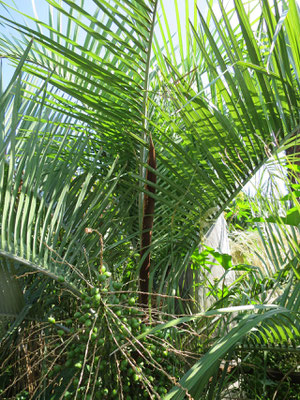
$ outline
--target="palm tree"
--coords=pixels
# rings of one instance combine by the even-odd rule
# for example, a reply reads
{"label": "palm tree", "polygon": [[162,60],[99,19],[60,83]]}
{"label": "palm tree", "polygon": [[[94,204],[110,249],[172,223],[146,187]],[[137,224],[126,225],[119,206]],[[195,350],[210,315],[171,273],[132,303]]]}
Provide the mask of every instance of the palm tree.
{"label": "palm tree", "polygon": [[[104,238],[104,260],[113,273],[131,255],[139,252],[135,276],[140,278],[142,292],[153,292],[180,295],[179,282],[191,256],[206,230],[273,152],[299,131],[299,79],[300,73],[298,37],[300,33],[299,12],[295,1],[276,3],[263,2],[258,23],[251,21],[241,0],[236,0],[234,12],[227,12],[219,0],[220,19],[209,5],[206,18],[196,7],[190,11],[186,1],[186,15],[193,14],[194,19],[181,28],[178,18],[178,40],[172,38],[163,3],[156,0],[93,1],[93,8],[87,2],[47,0],[49,11],[49,22],[42,22],[27,16],[28,25],[13,20],[8,13],[1,16],[2,25],[15,31],[16,41],[2,34],[0,45],[1,56],[8,58],[18,66],[10,84],[1,98],[0,184],[1,234],[0,255],[6,264],[9,259],[18,271],[36,271],[63,283],[69,290],[78,295],[83,282],[97,274],[101,249],[97,232]],[[235,338],[230,337],[217,355],[225,354],[252,327],[280,310],[276,309],[260,315],[243,329],[238,325]],[[199,380],[185,377],[182,382],[199,399]],[[174,398],[183,398],[184,392],[176,386]],[[174,311],[175,301],[168,300],[167,306]],[[234,17],[239,21],[235,28],[231,22]],[[211,369],[207,369],[201,377],[210,375]],[[215,368],[215,360],[205,365]],[[84,233],[88,227],[94,234]],[[147,305],[146,295],[140,299]],[[178,5],[176,0],[174,4],[178,16]],[[9,9],[2,0],[2,8]]]}

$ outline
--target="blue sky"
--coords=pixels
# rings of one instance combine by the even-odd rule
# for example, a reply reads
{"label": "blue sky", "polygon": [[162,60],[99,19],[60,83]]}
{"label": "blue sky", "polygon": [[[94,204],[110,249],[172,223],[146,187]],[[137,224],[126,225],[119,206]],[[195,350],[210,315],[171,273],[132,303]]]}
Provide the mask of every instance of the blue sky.
{"label": "blue sky", "polygon": [[[35,17],[43,21],[49,21],[49,6],[46,0],[7,0],[5,1],[9,6],[13,7],[23,13],[35,18]],[[169,23],[172,34],[177,31],[177,24],[174,3],[175,0],[163,0],[164,5]],[[3,86],[6,86],[14,71],[14,67],[10,67],[8,60],[2,59],[3,73]],[[178,7],[182,24],[183,29],[185,24],[185,0],[177,0]],[[25,21],[24,17],[15,11],[10,10],[10,17],[11,17],[18,22],[23,23]],[[85,8],[88,10],[93,8],[93,0],[85,0]],[[205,2],[202,0],[197,3],[201,7],[201,11],[205,11],[206,7]],[[191,16],[194,6],[194,0],[188,0]],[[7,10],[5,10],[3,5],[0,5],[0,13],[3,15],[7,15]],[[13,30],[6,29],[5,34],[9,37],[13,35]],[[31,22],[26,19],[28,24],[33,26],[35,22]],[[184,39],[184,29],[183,30],[183,41]]]}

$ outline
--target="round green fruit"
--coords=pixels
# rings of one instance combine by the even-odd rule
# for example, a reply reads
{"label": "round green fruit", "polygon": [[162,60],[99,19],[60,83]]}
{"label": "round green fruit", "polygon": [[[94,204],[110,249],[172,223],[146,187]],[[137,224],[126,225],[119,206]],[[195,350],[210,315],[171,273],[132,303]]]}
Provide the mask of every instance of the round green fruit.
{"label": "round green fruit", "polygon": [[123,371],[127,369],[128,364],[128,360],[124,359],[126,360],[122,360],[120,365],[120,369]]}
{"label": "round green fruit", "polygon": [[135,373],[134,375],[133,373],[133,381],[136,382],[140,380],[140,375],[139,375]]}
{"label": "round green fruit", "polygon": [[107,277],[105,274],[100,274],[98,277],[99,282],[104,283],[106,281]]}
{"label": "round green fruit", "polygon": [[120,290],[122,286],[122,284],[118,282],[114,282],[112,283],[113,289],[117,290]]}
{"label": "round green fruit", "polygon": [[101,301],[101,295],[99,294],[97,294],[93,296],[93,298],[94,304],[99,305]]}
{"label": "round green fruit", "polygon": [[87,319],[84,324],[86,327],[90,327],[92,325],[92,321],[89,319]]}
{"label": "round green fruit", "polygon": [[126,294],[122,293],[124,294],[121,294],[120,299],[123,303],[124,302],[128,299],[127,298]]}
{"label": "round green fruit", "polygon": [[132,297],[128,299],[128,305],[133,306],[134,305],[136,301],[134,297]]}
{"label": "round green fruit", "polygon": [[95,287],[91,289],[91,293],[93,296],[99,293],[100,292],[99,288],[95,288]]}

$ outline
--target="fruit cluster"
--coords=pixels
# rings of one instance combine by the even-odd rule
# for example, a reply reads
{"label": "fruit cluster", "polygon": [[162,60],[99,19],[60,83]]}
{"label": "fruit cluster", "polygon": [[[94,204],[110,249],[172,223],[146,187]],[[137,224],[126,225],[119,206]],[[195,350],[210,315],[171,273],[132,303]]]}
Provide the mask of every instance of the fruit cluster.
{"label": "fruit cluster", "polygon": [[[122,290],[122,283],[110,280],[110,273],[102,269],[102,273],[98,277],[97,287],[87,288],[82,294],[80,303],[72,318],[64,321],[71,332],[67,333],[61,329],[57,329],[57,333],[61,338],[61,340],[69,343],[63,357],[63,361],[55,366],[53,370],[55,374],[66,374],[66,370],[71,370],[70,376],[71,382],[64,394],[65,398],[73,399],[76,393],[78,399],[118,399],[122,393],[124,399],[128,400],[154,397],[158,398],[166,393],[173,386],[170,377],[178,378],[181,371],[181,363],[172,351],[168,351],[169,332],[160,331],[136,341],[135,338],[149,329],[149,324],[144,323],[144,311],[137,307],[136,298],[132,293]],[[50,322],[55,323],[53,317]]]}

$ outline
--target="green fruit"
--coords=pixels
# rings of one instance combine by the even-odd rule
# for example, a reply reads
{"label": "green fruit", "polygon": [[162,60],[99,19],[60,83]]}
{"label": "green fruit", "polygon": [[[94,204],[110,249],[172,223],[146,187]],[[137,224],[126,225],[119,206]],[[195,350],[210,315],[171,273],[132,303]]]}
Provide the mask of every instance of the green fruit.
{"label": "green fruit", "polygon": [[164,387],[159,387],[158,390],[159,395],[160,394],[164,394],[168,392],[167,391]]}
{"label": "green fruit", "polygon": [[136,382],[140,380],[140,376],[135,373],[134,375],[133,373],[133,381]]}
{"label": "green fruit", "polygon": [[153,344],[152,343],[149,347],[150,350],[154,352],[156,351],[156,346]]}
{"label": "green fruit", "polygon": [[111,277],[112,273],[108,271],[107,270],[104,274],[107,276],[105,277]]}
{"label": "green fruit", "polygon": [[128,364],[128,360],[124,359],[126,360],[122,360],[120,365],[120,369],[124,371],[125,370],[127,369]]}
{"label": "green fruit", "polygon": [[81,369],[82,367],[82,363],[81,362],[77,362],[74,366],[76,368]]}
{"label": "green fruit", "polygon": [[93,295],[93,296],[99,293],[100,292],[99,288],[95,288],[95,287],[91,289],[91,295]]}
{"label": "green fruit", "polygon": [[89,319],[87,319],[84,324],[86,327],[90,327],[92,325],[92,321]]}
{"label": "green fruit", "polygon": [[113,282],[112,285],[115,290],[120,290],[122,286],[122,284],[118,282]]}
{"label": "green fruit", "polygon": [[128,305],[133,306],[134,305],[136,301],[135,298],[132,297],[128,299]]}
{"label": "green fruit", "polygon": [[105,340],[102,338],[101,337],[98,341],[98,345],[101,346],[105,343]]}
{"label": "green fruit", "polygon": [[120,328],[120,329],[124,335],[129,335],[130,331],[131,333],[131,327],[129,326],[124,326],[123,324]]}
{"label": "green fruit", "polygon": [[58,282],[62,282],[61,283],[65,281],[65,279],[62,275],[58,277]]}
{"label": "green fruit", "polygon": [[128,299],[127,298],[126,294],[122,293],[124,294],[121,294],[120,299],[123,303],[124,302]]}
{"label": "green fruit", "polygon": [[62,330],[58,330],[57,333],[59,336],[63,336],[65,332]]}
{"label": "green fruit", "polygon": [[98,277],[99,282],[101,282],[102,283],[106,281],[107,277],[105,274],[100,274]]}
{"label": "green fruit", "polygon": [[99,294],[95,294],[93,298],[94,303],[98,304],[96,305],[100,304],[101,299],[101,295],[98,293]]}
{"label": "green fruit", "polygon": [[134,318],[131,320],[131,324],[132,328],[136,329],[140,326],[140,322]]}
{"label": "green fruit", "polygon": [[115,296],[113,296],[111,300],[111,304],[118,305],[120,303],[119,299]]}
{"label": "green fruit", "polygon": [[48,319],[48,323],[49,322],[53,324],[55,324],[56,321],[54,317],[49,317]]}

